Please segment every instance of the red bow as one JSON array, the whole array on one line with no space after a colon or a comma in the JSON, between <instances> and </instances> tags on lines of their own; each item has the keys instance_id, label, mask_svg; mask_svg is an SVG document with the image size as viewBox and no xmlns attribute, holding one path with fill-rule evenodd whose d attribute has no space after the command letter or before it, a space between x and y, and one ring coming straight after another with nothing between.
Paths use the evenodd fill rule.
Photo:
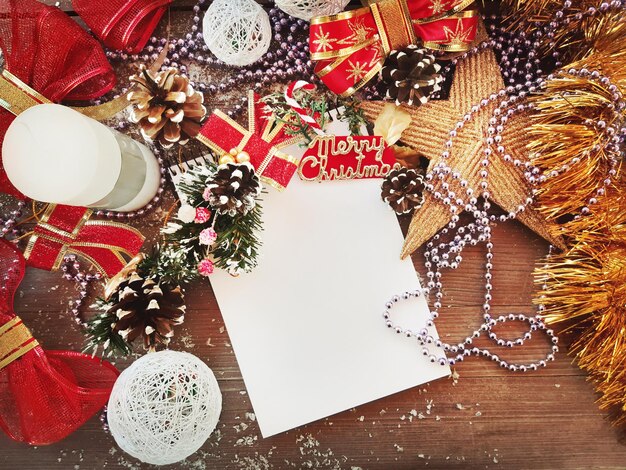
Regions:
<instances>
[{"instance_id":1,"label":"red bow","mask_svg":"<svg viewBox=\"0 0 626 470\"><path fill-rule=\"evenodd\" d=\"M111 277L118 273L126 264L128 260L137 255L144 241L142 234L134 228L124 224L108 221L89 221L92 211L82 207L56 205L49 205L47 209L34 230L24 254L30 266L47 270L55 270L59 268L66 253L71 252L85 257L104 275Z\"/></svg>"},{"instance_id":2,"label":"red bow","mask_svg":"<svg viewBox=\"0 0 626 470\"><path fill-rule=\"evenodd\" d=\"M100 44L67 15L57 8L46 6L34 0L0 0L0 49L4 52L5 69L49 100L56 102L63 100L90 100L103 95L114 87L115 76ZM24 198L10 182L0 163L0 191ZM13 114L0 108L0 145L9 126L13 119Z\"/></svg>"},{"instance_id":3,"label":"red bow","mask_svg":"<svg viewBox=\"0 0 626 470\"><path fill-rule=\"evenodd\" d=\"M332 16L314 17L311 22L310 41L311 60L317 61L315 72L331 91L342 96L349 96L362 87L378 73L391 50L404 48L420 39L424 47L449 52L468 50L476 35L478 22L477 11L465 10L474 0L383 0L366 7Z\"/></svg>"},{"instance_id":4,"label":"red bow","mask_svg":"<svg viewBox=\"0 0 626 470\"><path fill-rule=\"evenodd\" d=\"M120 50L125 50L131 53L138 53L143 49L166 9L171 0L71 0L76 11L90 28L95 35L102 40L107 47Z\"/></svg>"},{"instance_id":5,"label":"red bow","mask_svg":"<svg viewBox=\"0 0 626 470\"><path fill-rule=\"evenodd\" d=\"M90 356L68 351L44 351L13 310L14 295L24 275L25 269L24 258L14 246L0 239L0 275L4 279L0 289L0 427L14 440L35 445L45 445L59 441L76 430L107 402L110 392L119 372L109 363Z\"/></svg>"},{"instance_id":6,"label":"red bow","mask_svg":"<svg viewBox=\"0 0 626 470\"><path fill-rule=\"evenodd\" d=\"M278 150L298 142L300 138L295 138L287 133L284 123L276 121L265 105L256 94L250 92L249 99L249 129L244 128L226 115L218 110L208 119L196 138L221 156L229 153L233 148L239 152L246 151L250 156L250 162L254 167L257 174L263 182L283 191L297 170L298 160Z\"/></svg>"}]
</instances>

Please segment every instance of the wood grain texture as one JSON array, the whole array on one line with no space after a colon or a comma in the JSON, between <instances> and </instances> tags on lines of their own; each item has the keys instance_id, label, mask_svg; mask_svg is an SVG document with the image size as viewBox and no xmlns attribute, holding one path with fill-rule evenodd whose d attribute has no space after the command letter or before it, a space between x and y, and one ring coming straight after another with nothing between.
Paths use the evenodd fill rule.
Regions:
<instances>
[{"instance_id":1,"label":"wood grain texture","mask_svg":"<svg viewBox=\"0 0 626 470\"><path fill-rule=\"evenodd\" d=\"M444 379L373 402L269 439L262 439L252 415L253 411L211 285L205 282L192 285L187 292L188 313L172 344L172 349L189 351L203 359L215 372L224 396L224 409L216 432L198 453L182 463L165 468L198 469L287 469L292 468L357 469L379 469L454 468L553 469L626 468L626 449L622 434L612 427L593 401L597 398L584 375L563 351L548 368L532 373L516 374L505 372L489 361L473 358L455 368L458 378ZM151 469L121 452L95 416L80 430L62 442L50 446L30 448L0 436L0 469ZM547 244L515 221L494 227L494 314L531 313L533 265L546 253ZM68 300L74 295L73 286L56 274L30 269L16 299L16 310L46 349L81 349L84 337L68 316ZM438 328L445 340L461 340L481 321L484 248L475 247L465 250L461 269L444 274L446 298ZM191 27L190 0L173 2L176 9L171 16L173 35L180 37ZM173 199L170 193L157 212L134 224L149 236L152 244L158 228ZM190 74L215 83L233 70L190 66ZM538 358L547 346L542 339L532 340L518 357ZM236 96L230 93L208 103L210 107L228 108ZM423 275L422 252L412 255L417 270ZM131 67L115 64L122 83ZM126 360L115 363L121 370L131 362ZM62 0L61 6L70 10L70 1ZM201 151L196 147L189 147L185 154Z\"/></svg>"}]
</instances>

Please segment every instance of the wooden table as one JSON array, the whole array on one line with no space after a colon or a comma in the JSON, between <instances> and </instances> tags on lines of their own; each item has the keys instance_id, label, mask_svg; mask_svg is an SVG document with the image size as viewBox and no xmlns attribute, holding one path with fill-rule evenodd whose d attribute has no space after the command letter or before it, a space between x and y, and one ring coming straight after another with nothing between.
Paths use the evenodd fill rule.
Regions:
<instances>
[{"instance_id":1,"label":"wooden table","mask_svg":"<svg viewBox=\"0 0 626 470\"><path fill-rule=\"evenodd\" d=\"M626 468L626 448L623 444L624 435L611 426L604 413L598 410L591 385L563 350L547 369L525 374L505 372L491 362L474 358L456 367L454 376L391 396L266 440L262 438L210 284L206 282L193 285L187 291L188 312L184 326L178 328L171 348L191 352L204 360L215 372L224 396L224 407L217 430L200 451L187 460L170 468L195 469L215 468L246 469L292 468L367 469L406 469L428 467L532 469L575 468ZM130 469L150 467L122 453L109 434L104 432L96 416L79 431L56 445L31 448L0 436L0 469ZM74 296L74 288L58 274L29 269L16 301L16 310L46 349L81 350L84 336L68 315L68 300ZM547 252L547 244L516 222L497 225L494 229L494 313L531 313L532 274L534 263ZM481 321L483 247L467 249L461 270L445 275L447 302L437 327L445 339L461 339ZM192 1L175 1L171 12L172 36L182 36L190 26ZM134 224L153 236L171 202L171 197L157 212ZM546 344L537 340L526 347L522 356L530 358L542 355ZM412 257L419 272L424 275L421 252ZM62 0L59 7L71 12L70 0ZM116 365L123 370L131 361L117 361ZM128 69L121 68L118 75L122 82Z\"/></svg>"}]
</instances>

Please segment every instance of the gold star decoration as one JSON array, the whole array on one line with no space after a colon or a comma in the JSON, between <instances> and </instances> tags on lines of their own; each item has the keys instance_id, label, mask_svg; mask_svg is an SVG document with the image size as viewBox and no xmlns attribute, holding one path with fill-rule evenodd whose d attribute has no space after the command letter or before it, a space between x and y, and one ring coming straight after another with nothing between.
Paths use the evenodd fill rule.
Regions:
<instances>
[{"instance_id":1,"label":"gold star decoration","mask_svg":"<svg viewBox=\"0 0 626 470\"><path fill-rule=\"evenodd\" d=\"M312 42L317 45L320 50L324 52L328 50L332 44L338 40L330 37L330 33L326 32L320 27L319 31L316 32L315 40Z\"/></svg>"},{"instance_id":2,"label":"gold star decoration","mask_svg":"<svg viewBox=\"0 0 626 470\"><path fill-rule=\"evenodd\" d=\"M354 63L349 59L348 63L351 68L346 71L350 72L348 78L357 82L359 81L367 74L365 65L358 61Z\"/></svg>"},{"instance_id":3,"label":"gold star decoration","mask_svg":"<svg viewBox=\"0 0 626 470\"><path fill-rule=\"evenodd\" d=\"M448 138L448 134L473 106L505 86L493 50L484 50L478 54L458 62L448 100L432 100L417 108L404 106L405 110L412 115L412 123L403 134L402 142L430 159L429 171L441 161L444 143ZM492 102L469 121L453 140L453 144L447 164L461 175L475 191L479 190L483 144L489 119L498 103ZM488 181L491 200L508 213L514 211L527 198L531 191L521 169L503 161L501 157L494 154L490 160ZM449 208L433 197L432 193L426 191L424 205L414 213L401 254L402 258L407 257L449 223L451 216ZM525 160L525 149L528 139L525 129L529 126L529 119L522 115L517 115L508 122L503 138L503 144L513 159ZM518 215L516 219L556 246L563 247L563 241L552 234L544 216L530 206ZM384 106L385 102L366 102L362 106L368 119L374 121ZM442 182L435 183L436 190L443 191L439 186Z\"/></svg>"},{"instance_id":4,"label":"gold star decoration","mask_svg":"<svg viewBox=\"0 0 626 470\"><path fill-rule=\"evenodd\" d=\"M348 25L352 33L351 35L337 41L337 44L342 45L350 45L361 44L365 42L375 34L375 30L366 26L363 20L358 20Z\"/></svg>"},{"instance_id":5,"label":"gold star decoration","mask_svg":"<svg viewBox=\"0 0 626 470\"><path fill-rule=\"evenodd\" d=\"M431 0L431 6L430 4L429 8L431 11L433 16L442 13L444 10L444 0Z\"/></svg>"}]
</instances>

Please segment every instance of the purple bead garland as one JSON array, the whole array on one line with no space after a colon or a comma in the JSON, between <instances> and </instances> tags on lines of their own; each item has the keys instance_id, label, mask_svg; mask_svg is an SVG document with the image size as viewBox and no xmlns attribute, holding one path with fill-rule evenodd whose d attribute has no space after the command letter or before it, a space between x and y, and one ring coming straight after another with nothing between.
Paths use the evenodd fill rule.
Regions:
<instances>
[{"instance_id":1,"label":"purple bead garland","mask_svg":"<svg viewBox=\"0 0 626 470\"><path fill-rule=\"evenodd\" d=\"M17 202L17 208L6 214L0 216L0 238L19 237L22 233L23 229L19 228L17 225L18 222L23 216L26 203L21 200Z\"/></svg>"},{"instance_id":2,"label":"purple bead garland","mask_svg":"<svg viewBox=\"0 0 626 470\"><path fill-rule=\"evenodd\" d=\"M209 95L228 92L241 83L251 83L254 90L259 91L266 85L280 81L286 81L303 77L314 82L321 83L312 70L313 65L309 57L308 43L300 41L294 42L293 34L300 31L305 35L309 24L303 20L291 17L278 9L272 8L269 13L274 32L274 40L280 44L279 50L267 52L256 64L235 69L235 75L217 84L191 83L202 92ZM227 66L212 55L203 40L202 34L199 30L201 8L206 2L201 0L193 8L194 13L192 31L183 38L170 40L169 44L166 38L152 37L143 54L131 55L116 51L107 51L107 57L113 61L130 59L134 61L141 60L145 62L156 60L164 47L169 47L169 52L163 67L177 67L183 73L187 73L187 67L178 63L184 59L192 60L199 64ZM240 104L237 110L242 111L245 107Z\"/></svg>"},{"instance_id":3,"label":"purple bead garland","mask_svg":"<svg viewBox=\"0 0 626 470\"><path fill-rule=\"evenodd\" d=\"M88 288L90 284L102 280L102 276L100 273L90 274L81 270L81 265L76 256L72 254L64 257L61 269L64 279L75 282L76 288L78 295L76 299L69 302L74 320L77 325L84 327L86 323L81 316L81 308L85 299L88 294Z\"/></svg>"}]
</instances>

